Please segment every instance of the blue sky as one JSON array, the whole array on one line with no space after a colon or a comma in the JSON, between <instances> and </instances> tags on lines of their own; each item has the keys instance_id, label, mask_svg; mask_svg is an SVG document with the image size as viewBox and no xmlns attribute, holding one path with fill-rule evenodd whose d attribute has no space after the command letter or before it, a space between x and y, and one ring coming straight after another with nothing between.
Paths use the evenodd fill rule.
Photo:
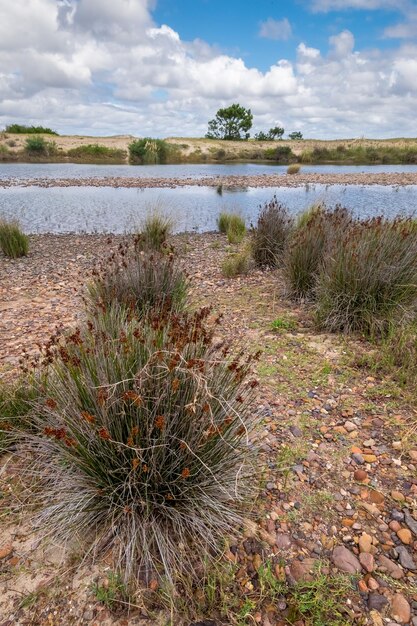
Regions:
<instances>
[{"instance_id":1,"label":"blue sky","mask_svg":"<svg viewBox=\"0 0 417 626\"><path fill-rule=\"evenodd\" d=\"M357 50L375 47L382 49L395 46L395 40L384 36L384 29L402 19L402 11L398 8L392 7L382 8L389 3L381 2L378 10L372 10L348 8L344 10L339 9L323 12L313 11L311 2L300 0L296 1L270 0L248 0L244 2L236 0L159 0L153 13L155 20L161 24L167 23L178 32L182 39L190 41L199 38L229 54L242 57L249 65L265 70L279 58L296 59L296 48L299 43L307 41L310 46L326 51L329 47L328 38L347 28L354 34ZM279 22L285 19L290 23L292 34L286 39L275 40L260 36L261 25L269 19Z\"/></svg>"},{"instance_id":2,"label":"blue sky","mask_svg":"<svg viewBox=\"0 0 417 626\"><path fill-rule=\"evenodd\" d=\"M139 136L204 136L208 122L219 108L237 102L251 109L254 116L253 133L279 124L289 132L300 129L306 137L334 138L417 136L414 113L417 108L417 0L157 0L0 0L0 127L13 121L52 126L62 133L95 135L128 134Z\"/></svg>"}]
</instances>

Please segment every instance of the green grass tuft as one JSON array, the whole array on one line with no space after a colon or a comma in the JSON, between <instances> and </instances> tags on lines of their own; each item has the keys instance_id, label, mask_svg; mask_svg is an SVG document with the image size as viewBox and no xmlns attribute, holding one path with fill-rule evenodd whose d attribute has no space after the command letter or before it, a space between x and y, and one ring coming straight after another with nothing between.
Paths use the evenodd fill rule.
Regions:
<instances>
[{"instance_id":1,"label":"green grass tuft","mask_svg":"<svg viewBox=\"0 0 417 626\"><path fill-rule=\"evenodd\" d=\"M7 257L14 258L18 258L23 256L27 256L29 248L29 239L22 231L19 224L16 220L8 221L0 218L0 248Z\"/></svg>"}]
</instances>

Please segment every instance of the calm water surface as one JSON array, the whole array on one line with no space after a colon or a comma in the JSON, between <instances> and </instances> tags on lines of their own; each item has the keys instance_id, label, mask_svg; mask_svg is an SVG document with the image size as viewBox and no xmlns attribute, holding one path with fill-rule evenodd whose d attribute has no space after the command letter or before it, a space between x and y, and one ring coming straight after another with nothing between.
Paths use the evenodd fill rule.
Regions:
<instances>
[{"instance_id":1,"label":"calm water surface","mask_svg":"<svg viewBox=\"0 0 417 626\"><path fill-rule=\"evenodd\" d=\"M65 188L15 187L0 190L0 215L9 218L17 218L27 233L65 233L72 232L125 233L139 227L145 216L156 209L173 218L176 232L189 231L201 232L215 230L217 216L222 210L237 211L245 218L248 224L256 220L260 205L270 200L275 192L280 201L286 204L293 214L299 213L314 202L322 201L331 206L339 203L353 210L355 214L364 217L383 215L390 217L400 214L414 214L417 204L417 186L394 187L375 185L367 186L310 185L298 188L245 188L218 194L215 188L194 186L178 188L148 189L99 187L69 187Z\"/></svg>"},{"instance_id":2,"label":"calm water surface","mask_svg":"<svg viewBox=\"0 0 417 626\"><path fill-rule=\"evenodd\" d=\"M279 174L285 174L288 167L265 163L201 164L148 165L142 166L116 165L100 165L59 163L55 164L15 163L0 163L0 178L71 178L108 177L131 177L192 178L210 176ZM313 166L303 165L301 170L306 173L356 173L367 172L371 173L392 172L417 172L417 164L415 165L361 165L357 166L335 165L317 165Z\"/></svg>"}]
</instances>

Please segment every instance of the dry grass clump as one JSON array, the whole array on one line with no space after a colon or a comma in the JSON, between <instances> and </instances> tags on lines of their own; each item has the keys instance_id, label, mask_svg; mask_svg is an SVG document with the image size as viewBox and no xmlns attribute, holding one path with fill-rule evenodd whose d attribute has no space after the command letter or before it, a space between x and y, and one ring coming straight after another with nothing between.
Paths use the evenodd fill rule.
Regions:
<instances>
[{"instance_id":1,"label":"dry grass clump","mask_svg":"<svg viewBox=\"0 0 417 626\"><path fill-rule=\"evenodd\" d=\"M225 344L213 346L215 327L207 322L211 310L204 309L192 314L163 316L159 313L140 320L115 307L110 333L108 323L99 313L82 329L49 344L44 356L48 369L48 391L43 400L33 403L38 432L26 434L25 441L29 475L38 479L36 492L31 495L38 507L37 523L44 535L69 544L75 540L83 542L86 555L97 558L111 553L125 583L134 578L148 582L163 576L172 581L182 573L192 574L209 555L217 554L226 536L237 532L242 522L242 503L256 494L255 469L257 451L250 438L257 421L251 408L255 383L248 378L252 358L233 357Z\"/></svg>"},{"instance_id":2,"label":"dry grass clump","mask_svg":"<svg viewBox=\"0 0 417 626\"><path fill-rule=\"evenodd\" d=\"M137 245L130 245L126 243L119 246L118 250L96 268L93 273L93 280L87 285L86 302L89 310L100 309L107 312L115 303L141 316L150 310L162 310L174 312L178 312L185 307L188 289L188 280L176 257L172 254L163 254L159 252L141 251L137 249ZM143 240L136 238L136 242L142 244Z\"/></svg>"},{"instance_id":3,"label":"dry grass clump","mask_svg":"<svg viewBox=\"0 0 417 626\"><path fill-rule=\"evenodd\" d=\"M280 264L287 240L293 224L293 220L289 217L288 209L278 201L275 195L271 201L265 203L259 215L256 226L251 233L251 244L253 257L256 265L260 267L274 267Z\"/></svg>"},{"instance_id":4,"label":"dry grass clump","mask_svg":"<svg viewBox=\"0 0 417 626\"><path fill-rule=\"evenodd\" d=\"M173 226L173 222L170 218L158 213L151 213L144 221L141 231L137 236L136 245L138 249L146 251L150 250L162 252L168 249L167 239L172 232Z\"/></svg>"},{"instance_id":5,"label":"dry grass clump","mask_svg":"<svg viewBox=\"0 0 417 626\"><path fill-rule=\"evenodd\" d=\"M337 245L337 242L353 220L351 213L345 208L338 206L334 209L328 209L323 205L318 204L311 207L299 217L289 239L285 250L283 266L287 290L290 296L295 299L314 299L314 291L321 264L333 245Z\"/></svg>"},{"instance_id":6,"label":"dry grass clump","mask_svg":"<svg viewBox=\"0 0 417 626\"><path fill-rule=\"evenodd\" d=\"M345 332L358 331L367 334L386 334L391 324L415 315L417 292L417 233L414 221L406 218L396 218L393 222L380 217L351 224L326 256L318 276L316 285L317 305L316 315L319 326L331 331L341 331Z\"/></svg>"},{"instance_id":7,"label":"dry grass clump","mask_svg":"<svg viewBox=\"0 0 417 626\"><path fill-rule=\"evenodd\" d=\"M244 249L236 253L228 255L223 262L221 267L223 275L229 278L247 274L250 270L253 263L251 256L251 251L250 247L245 247Z\"/></svg>"},{"instance_id":8,"label":"dry grass clump","mask_svg":"<svg viewBox=\"0 0 417 626\"><path fill-rule=\"evenodd\" d=\"M28 254L29 246L29 239L22 231L18 221L14 220L9 221L0 218L0 248L7 257L14 258L19 258Z\"/></svg>"},{"instance_id":9,"label":"dry grass clump","mask_svg":"<svg viewBox=\"0 0 417 626\"><path fill-rule=\"evenodd\" d=\"M287 170L287 174L294 175L292 174L297 174L300 172L301 166L300 164L292 164L288 166Z\"/></svg>"},{"instance_id":10,"label":"dry grass clump","mask_svg":"<svg viewBox=\"0 0 417 626\"><path fill-rule=\"evenodd\" d=\"M244 219L240 215L233 213L221 212L217 220L218 229L220 233L226 234L230 244L237 244L242 242L246 232L246 227Z\"/></svg>"}]
</instances>

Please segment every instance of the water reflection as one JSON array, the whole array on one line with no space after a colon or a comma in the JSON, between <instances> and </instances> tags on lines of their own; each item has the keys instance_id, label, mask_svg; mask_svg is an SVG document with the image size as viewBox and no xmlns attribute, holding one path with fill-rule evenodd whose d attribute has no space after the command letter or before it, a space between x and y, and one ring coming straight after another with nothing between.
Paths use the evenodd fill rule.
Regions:
<instances>
[{"instance_id":1,"label":"water reflection","mask_svg":"<svg viewBox=\"0 0 417 626\"><path fill-rule=\"evenodd\" d=\"M412 214L417 206L417 186L391 187L376 185L368 186L312 185L296 188L258 188L244 187L239 189L222 187L221 194L213 187L150 188L70 187L66 188L14 187L0 190L0 214L8 218L18 218L26 232L33 233L52 232L56 233L75 232L123 233L136 229L147 214L156 208L173 217L177 232L188 231L208 231L216 229L216 218L221 211L238 211L248 223L256 221L260 205L269 200L276 194L279 201L287 205L292 213L296 214L316 202L324 202L330 206L340 203L350 209L363 218L382 214L391 217L400 214Z\"/></svg>"}]
</instances>

